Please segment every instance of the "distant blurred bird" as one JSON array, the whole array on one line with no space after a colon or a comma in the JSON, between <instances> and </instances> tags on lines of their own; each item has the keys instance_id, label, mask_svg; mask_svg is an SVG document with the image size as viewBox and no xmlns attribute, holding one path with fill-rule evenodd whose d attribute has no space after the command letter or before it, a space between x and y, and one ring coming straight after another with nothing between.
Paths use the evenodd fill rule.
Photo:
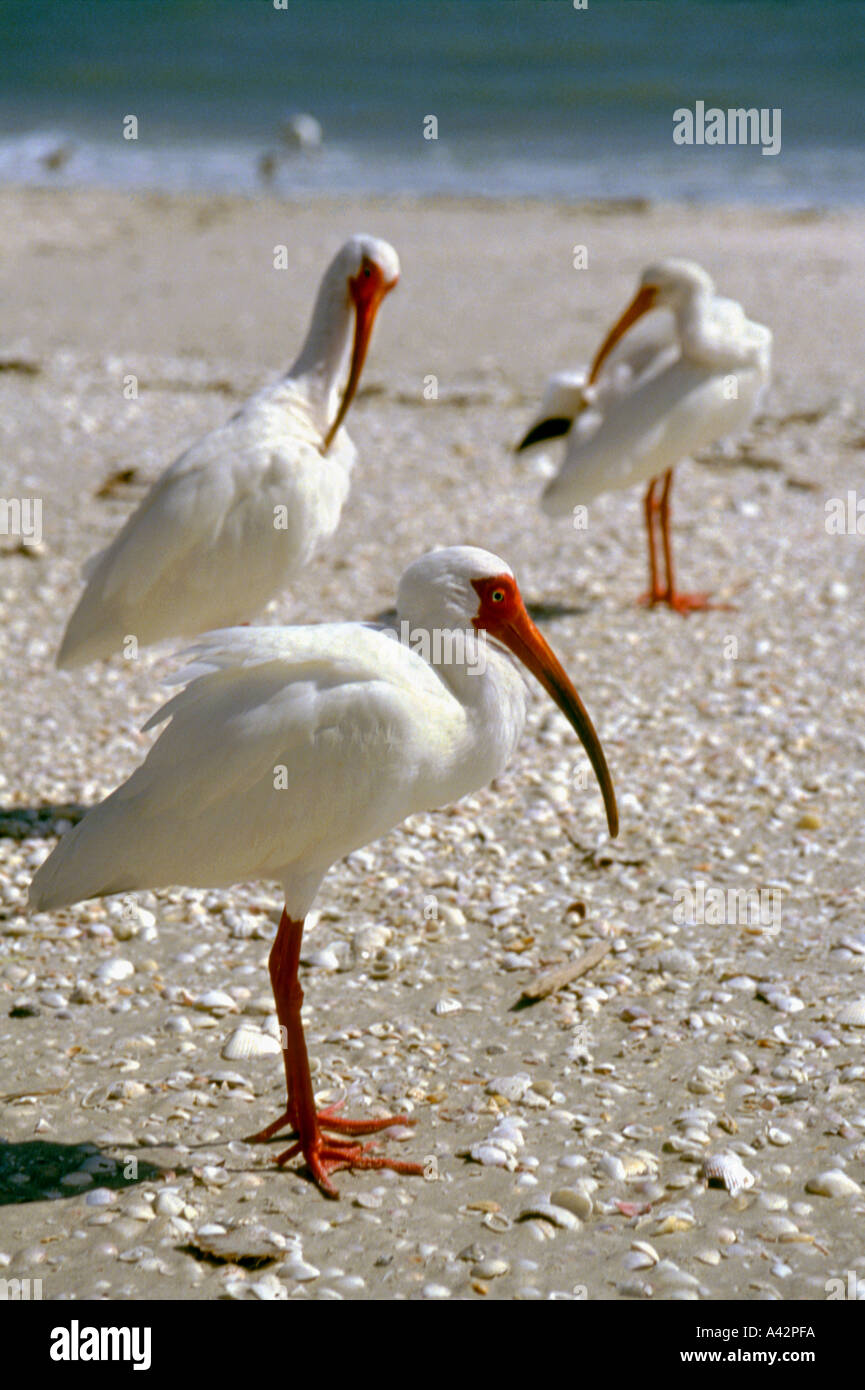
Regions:
<instances>
[{"instance_id":1,"label":"distant blurred bird","mask_svg":"<svg viewBox=\"0 0 865 1390\"><path fill-rule=\"evenodd\" d=\"M355 446L341 427L358 385L378 308L399 277L397 252L385 241L358 234L345 243L324 273L304 347L287 375L250 398L232 418L196 442L165 471L110 545L85 565L87 585L68 624L56 662L70 668L120 652L131 638L140 646L249 620L309 561L318 544L336 530L356 456Z\"/></svg>"},{"instance_id":2,"label":"distant blurred bird","mask_svg":"<svg viewBox=\"0 0 865 1390\"><path fill-rule=\"evenodd\" d=\"M322 1191L337 1196L328 1174L348 1166L421 1173L421 1166L368 1155L357 1139L407 1117L351 1121L315 1106L301 1017L303 994L297 977L304 920L331 864L378 838L410 815L458 800L501 774L518 744L526 717L527 689L513 656L535 675L581 739L602 789L610 835L619 830L615 793L600 741L574 686L527 612L512 572L499 557L472 547L455 547L425 554L403 573L396 598L401 630L410 633L410 646L371 624L340 623L293 627L238 628L206 635L191 651L196 663L177 677L186 687L148 721L147 729L169 721L138 770L66 835L38 870L29 889L32 909L44 911L95 896L180 884L210 888L263 878L283 884L285 905L269 963L277 1013L282 1028L287 1094L285 1113L252 1138L265 1141L289 1125L298 1137L277 1162L302 1154Z\"/></svg>"},{"instance_id":3,"label":"distant blurred bird","mask_svg":"<svg viewBox=\"0 0 865 1390\"><path fill-rule=\"evenodd\" d=\"M323 142L323 131L320 122L309 113L291 113L284 118L280 126L280 136L283 143L290 148L305 150L319 149Z\"/></svg>"},{"instance_id":4,"label":"distant blurred bird","mask_svg":"<svg viewBox=\"0 0 865 1390\"><path fill-rule=\"evenodd\" d=\"M323 148L323 131L320 122L309 113L289 113L281 122L279 127L280 149L269 148L260 155L258 162L259 174L264 182L271 183L283 165L289 165L300 155L316 154Z\"/></svg>"},{"instance_id":5,"label":"distant blurred bird","mask_svg":"<svg viewBox=\"0 0 865 1390\"><path fill-rule=\"evenodd\" d=\"M770 374L772 335L766 327L748 320L737 302L717 296L710 276L694 262L669 257L644 270L637 294L602 342L587 375L560 374L550 380L539 415L517 447L520 451L547 439L568 435L565 458L557 476L546 486L541 506L549 516L561 515L605 492L650 479L644 505L649 548L650 588L644 600L650 604L665 603L682 614L712 606L705 594L685 594L675 588L669 524L672 469L678 461L723 438L742 431L753 415ZM662 321L634 330L639 319L654 308L671 310L672 323ZM666 574L665 585L659 579L655 535L655 514L659 515ZM660 500L654 493L663 478Z\"/></svg>"}]
</instances>

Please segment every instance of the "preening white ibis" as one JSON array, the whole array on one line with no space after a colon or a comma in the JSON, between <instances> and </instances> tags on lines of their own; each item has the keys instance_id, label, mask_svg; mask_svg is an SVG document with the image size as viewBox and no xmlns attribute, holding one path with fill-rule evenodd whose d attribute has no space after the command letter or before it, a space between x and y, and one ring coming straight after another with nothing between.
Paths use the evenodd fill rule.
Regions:
<instances>
[{"instance_id":1,"label":"preening white ibis","mask_svg":"<svg viewBox=\"0 0 865 1390\"><path fill-rule=\"evenodd\" d=\"M714 442L742 431L753 415L770 373L772 334L766 327L748 320L738 302L716 296L711 277L694 262L669 257L645 269L635 297L604 339L585 378L553 377L541 413L517 448L521 450L546 439L568 434L565 457L559 473L546 487L540 505L549 516L561 516L604 492L649 481L644 503L650 566L649 604L664 603L682 613L712 606L705 594L686 594L675 588L669 524L673 465ZM670 309L673 318L669 328L660 321L651 334L635 334L634 325L652 309ZM663 585L658 574L655 520L659 518L666 576Z\"/></svg>"},{"instance_id":2,"label":"preening white ibis","mask_svg":"<svg viewBox=\"0 0 865 1390\"><path fill-rule=\"evenodd\" d=\"M85 567L86 587L67 626L57 660L60 667L74 667L127 650L130 637L140 647L169 638L188 637L253 618L309 560L319 543L336 530L357 453L342 424L358 386L378 307L399 276L398 256L388 242L358 234L345 243L324 273L304 346L287 375L250 398L232 418L197 441L165 471L107 549L94 556Z\"/></svg>"},{"instance_id":3,"label":"preening white ibis","mask_svg":"<svg viewBox=\"0 0 865 1390\"><path fill-rule=\"evenodd\" d=\"M316 1113L302 1025L298 965L304 920L329 866L390 830L408 816L456 801L500 775L519 741L526 715L527 689L513 655L534 675L571 723L586 749L602 790L610 835L618 830L616 799L603 750L580 698L557 658L528 615L513 574L503 560L481 549L458 547L428 553L405 570L398 588L398 614L411 646L380 627L350 623L291 627L235 628L205 635L192 650L195 663L176 678L185 688L150 719L147 729L168 723L136 772L65 835L33 878L29 896L34 911L46 911L92 897L177 885L212 887L259 879L280 881L286 902L268 964L283 1038L287 1099L284 1114L253 1138L264 1141L289 1125L297 1138L278 1158L282 1164L300 1152L323 1193L336 1196L329 1174L340 1168L389 1168L418 1173L421 1167L371 1154L358 1138L406 1119L349 1121L329 1110Z\"/></svg>"}]
</instances>

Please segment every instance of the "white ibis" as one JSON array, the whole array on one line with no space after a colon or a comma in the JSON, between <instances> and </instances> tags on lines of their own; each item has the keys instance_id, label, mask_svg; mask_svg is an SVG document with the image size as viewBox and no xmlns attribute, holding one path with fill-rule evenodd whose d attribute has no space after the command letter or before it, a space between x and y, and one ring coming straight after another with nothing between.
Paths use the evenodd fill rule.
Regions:
<instances>
[{"instance_id":1,"label":"white ibis","mask_svg":"<svg viewBox=\"0 0 865 1390\"><path fill-rule=\"evenodd\" d=\"M224 424L199 439L165 471L107 549L92 558L85 567L86 587L68 624L57 659L60 667L73 667L126 650L131 637L140 646L250 620L310 558L320 542L336 530L357 453L342 424L357 389L378 307L399 276L398 256L388 242L358 234L345 243L324 273L304 346L287 375L254 395Z\"/></svg>"},{"instance_id":2,"label":"white ibis","mask_svg":"<svg viewBox=\"0 0 865 1390\"><path fill-rule=\"evenodd\" d=\"M682 614L712 606L706 594L686 594L675 588L669 524L672 471L676 463L717 441L742 431L752 416L769 377L772 336L768 328L747 319L739 303L716 296L710 276L694 262L669 257L645 269L636 296L604 339L585 379L554 377L541 413L517 449L569 433L564 461L558 475L547 485L540 505L549 516L563 515L599 494L646 480L649 484L644 503L650 566L649 604L665 603ZM654 308L667 308L673 315L669 330L661 321L651 334L634 334L633 325ZM659 579L655 534L655 514L659 516L667 582Z\"/></svg>"},{"instance_id":3,"label":"white ibis","mask_svg":"<svg viewBox=\"0 0 865 1390\"><path fill-rule=\"evenodd\" d=\"M191 649L196 662L177 678L187 686L148 721L147 729L170 721L133 775L67 833L37 872L29 889L32 909L44 911L93 897L176 884L211 887L264 878L282 882L286 902L268 964L283 1038L287 1099L284 1114L252 1139L262 1142L290 1125L297 1140L277 1158L280 1165L300 1152L323 1193L336 1195L328 1174L344 1167L420 1172L420 1166L370 1154L357 1137L406 1121L404 1116L354 1122L315 1108L300 1011L303 997L297 972L304 920L329 866L388 831L409 815L456 801L500 775L517 744L525 721L527 690L510 651L533 673L569 720L583 743L602 789L610 835L618 830L615 794L601 745L581 700L560 663L526 612L514 575L501 559L478 548L458 547L428 553L405 570L398 589L398 614L412 645L373 625L346 623L291 627L236 628L209 634Z\"/></svg>"}]
</instances>

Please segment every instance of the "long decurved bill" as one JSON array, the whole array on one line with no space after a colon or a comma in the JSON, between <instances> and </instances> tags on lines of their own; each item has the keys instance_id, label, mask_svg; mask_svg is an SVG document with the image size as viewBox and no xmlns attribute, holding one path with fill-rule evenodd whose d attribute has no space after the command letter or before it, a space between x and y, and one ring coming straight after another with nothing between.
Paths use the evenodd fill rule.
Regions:
<instances>
[{"instance_id":1,"label":"long decurved bill","mask_svg":"<svg viewBox=\"0 0 865 1390\"><path fill-rule=\"evenodd\" d=\"M623 336L637 320L654 307L658 292L656 286L643 286L637 293L627 308L608 333L596 355L589 374L587 385L594 384L606 359Z\"/></svg>"},{"instance_id":2,"label":"long decurved bill","mask_svg":"<svg viewBox=\"0 0 865 1390\"><path fill-rule=\"evenodd\" d=\"M351 360L348 378L337 413L323 441L321 453L327 452L343 421L352 402L359 383L377 311L384 297L397 283L397 277L386 282L379 267L371 262L367 262L357 276L349 278L349 290L355 306L355 326Z\"/></svg>"},{"instance_id":3,"label":"long decurved bill","mask_svg":"<svg viewBox=\"0 0 865 1390\"><path fill-rule=\"evenodd\" d=\"M536 678L555 702L575 730L589 758L603 795L610 836L616 838L618 831L618 811L613 783L599 738L580 697L555 654L528 614L522 601L520 597L511 610L500 622L493 623L488 620L484 624L491 635L507 646Z\"/></svg>"}]
</instances>

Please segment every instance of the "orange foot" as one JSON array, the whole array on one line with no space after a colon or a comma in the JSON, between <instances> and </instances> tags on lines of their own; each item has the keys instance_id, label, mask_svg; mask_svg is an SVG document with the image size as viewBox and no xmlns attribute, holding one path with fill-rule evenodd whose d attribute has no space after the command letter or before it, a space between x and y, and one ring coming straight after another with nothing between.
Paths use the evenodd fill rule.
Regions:
<instances>
[{"instance_id":1,"label":"orange foot","mask_svg":"<svg viewBox=\"0 0 865 1390\"><path fill-rule=\"evenodd\" d=\"M423 1165L369 1154L367 1150L372 1146L358 1143L355 1137L376 1133L396 1125L412 1125L414 1120L404 1115L362 1120L350 1120L334 1115L343 1102L338 1103L316 1113L316 1128L310 1136L301 1138L278 1156L276 1162L280 1167L302 1152L314 1179L322 1192L329 1197L336 1198L340 1195L328 1178L329 1173L345 1168L388 1169L404 1174L423 1176ZM254 1143L266 1142L287 1126L299 1135L299 1128L292 1112L289 1108L282 1116L261 1131L247 1137L246 1142ZM353 1136L348 1140L322 1134L322 1128Z\"/></svg>"},{"instance_id":2,"label":"orange foot","mask_svg":"<svg viewBox=\"0 0 865 1390\"><path fill-rule=\"evenodd\" d=\"M735 611L732 605L720 602L713 602L707 593L685 593L678 591L661 590L644 593L638 600L641 605L653 607L662 602L683 616L687 616L692 612L710 610Z\"/></svg>"},{"instance_id":3,"label":"orange foot","mask_svg":"<svg viewBox=\"0 0 865 1390\"><path fill-rule=\"evenodd\" d=\"M317 1130L308 1141L299 1140L278 1156L276 1162L280 1167L302 1152L314 1180L323 1194L331 1198L339 1198L339 1193L330 1181L328 1175L341 1169L389 1169L401 1174L424 1176L424 1167L420 1164L373 1155L367 1152L371 1145L358 1143L351 1140L327 1137Z\"/></svg>"},{"instance_id":4,"label":"orange foot","mask_svg":"<svg viewBox=\"0 0 865 1390\"><path fill-rule=\"evenodd\" d=\"M336 1113L342 1106L344 1102L340 1101L316 1113L317 1126L343 1133L358 1136L365 1136L398 1125L411 1125L415 1123L413 1119L405 1115L392 1116L362 1120L353 1120L337 1117ZM245 1139L246 1143L261 1143L267 1141L287 1127L297 1133L299 1129L293 1111L289 1108L273 1123Z\"/></svg>"}]
</instances>

